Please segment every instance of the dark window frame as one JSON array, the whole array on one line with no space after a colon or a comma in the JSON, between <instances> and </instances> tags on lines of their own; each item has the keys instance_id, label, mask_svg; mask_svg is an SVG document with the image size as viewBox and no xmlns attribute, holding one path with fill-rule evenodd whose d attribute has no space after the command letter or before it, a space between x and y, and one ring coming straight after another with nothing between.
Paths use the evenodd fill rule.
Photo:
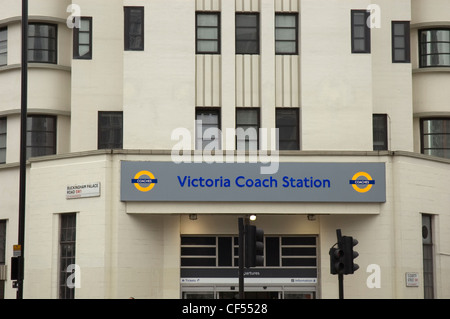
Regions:
<instances>
[{"instance_id":1,"label":"dark window frame","mask_svg":"<svg viewBox=\"0 0 450 319\"><path fill-rule=\"evenodd\" d=\"M259 145L260 141L259 130L261 126L261 111L259 107L251 107L253 108L247 107L238 107L237 109L236 107L235 118L235 122L236 130L240 127L243 126L253 126L257 128L256 131L257 135L256 136L256 150L238 149L238 137L237 130L236 133L236 150L243 151L255 151L260 149ZM243 123L239 123L238 125L238 111L256 111L257 113L257 122L256 124L250 123L247 124Z\"/></svg>"},{"instance_id":2,"label":"dark window frame","mask_svg":"<svg viewBox=\"0 0 450 319\"><path fill-rule=\"evenodd\" d=\"M445 120L450 122L450 117L431 117L427 118L421 118L420 121L420 128L421 154L440 157L436 155L425 154L425 150L436 150L440 149L447 150L450 152L450 148L438 147L440 148L425 148L425 143L424 122L426 121L441 120ZM449 127L448 133L444 133L440 132L436 133L429 133L425 134L428 136L431 135L448 135L449 140L450 138L450 124ZM442 157L445 158L447 157Z\"/></svg>"},{"instance_id":3,"label":"dark window frame","mask_svg":"<svg viewBox=\"0 0 450 319\"><path fill-rule=\"evenodd\" d=\"M449 47L450 45L450 41L446 42L447 41L426 41L425 44L422 40L422 34L423 32L432 31L448 31L450 34L450 27L435 27L433 28L419 29L418 32L418 44L419 48L418 49L419 55L418 60L419 58L419 68L441 67L450 67L450 63L447 65L437 65L431 64L433 65L424 64L422 60L423 56L433 55L437 56L442 55L449 55L450 57L450 50L449 53L432 53L428 54L423 52L423 45L426 45L432 43L449 43Z\"/></svg>"},{"instance_id":4,"label":"dark window frame","mask_svg":"<svg viewBox=\"0 0 450 319\"><path fill-rule=\"evenodd\" d=\"M351 10L351 51L352 53L361 54L367 54L371 53L371 31L369 27L367 25L367 20L370 16L370 12L366 10ZM356 24L355 19L355 14L359 13L358 14L364 13L364 21L362 25L360 24ZM362 37L355 37L355 27L360 27L363 26L364 28L364 36ZM365 48L364 50L357 50L355 46L355 41L357 40L364 40L364 44Z\"/></svg>"},{"instance_id":5,"label":"dark window frame","mask_svg":"<svg viewBox=\"0 0 450 319\"><path fill-rule=\"evenodd\" d=\"M261 48L260 31L261 33L260 26L261 25L260 18L260 14L257 12L237 12L235 15L235 54L238 55L259 55L260 53ZM254 27L244 27L238 26L236 21L238 16L254 16L256 17L257 25ZM237 36L238 29L255 29L256 27L256 40L248 39L238 40L238 34ZM247 42L249 41L256 42L256 51L249 51L245 52L241 51L238 52L238 42Z\"/></svg>"},{"instance_id":6,"label":"dark window frame","mask_svg":"<svg viewBox=\"0 0 450 319\"><path fill-rule=\"evenodd\" d=\"M60 215L59 236L59 295L59 299L75 299L75 289L67 287L67 280L72 274L67 272L67 267L72 264L75 264L76 252L76 227L77 219L76 213L65 213Z\"/></svg>"},{"instance_id":7,"label":"dark window frame","mask_svg":"<svg viewBox=\"0 0 450 319\"><path fill-rule=\"evenodd\" d=\"M4 27L0 27L0 32L5 32L6 36L6 39L2 41L0 41L0 45L2 42L6 43L6 51L0 54L1 57L2 55L6 57L5 62L4 64L0 64L0 66L6 66L8 62L7 56L8 52L8 27L6 26Z\"/></svg>"},{"instance_id":8,"label":"dark window frame","mask_svg":"<svg viewBox=\"0 0 450 319\"><path fill-rule=\"evenodd\" d=\"M196 48L196 54L221 54L221 16L220 12L212 11L197 11L196 14L196 44L195 42ZM201 15L213 15L217 16L217 25L216 27L212 26L199 26L198 23L198 17ZM217 39L200 39L198 38L198 34L199 28L217 29ZM217 50L215 51L200 51L199 48L198 43L202 41L216 41L217 43Z\"/></svg>"},{"instance_id":9,"label":"dark window frame","mask_svg":"<svg viewBox=\"0 0 450 319\"><path fill-rule=\"evenodd\" d=\"M297 124L296 135L296 139L294 140L296 145L296 149L281 148L280 145L280 140L278 140L278 148L280 150L300 150L300 109L298 108L287 108L277 107L275 110L275 127L279 129L281 128L278 124L277 119L278 121L278 111L295 110L296 114L296 118L295 121ZM281 126L282 127L291 127L284 125L286 126ZM279 134L278 132L278 139L279 139L280 132ZM287 140L285 141L289 141L291 140Z\"/></svg>"},{"instance_id":10,"label":"dark window frame","mask_svg":"<svg viewBox=\"0 0 450 319\"><path fill-rule=\"evenodd\" d=\"M98 127L97 144L97 149L123 149L123 111L98 111L98 122L97 129ZM118 115L121 114L121 121L120 128L116 126L112 125L105 127L101 125L102 116L113 115ZM105 137L111 137L111 132L121 130L121 140L119 144L107 142L101 139Z\"/></svg>"},{"instance_id":11,"label":"dark window frame","mask_svg":"<svg viewBox=\"0 0 450 319\"><path fill-rule=\"evenodd\" d=\"M222 145L221 138L222 140L221 125L222 117L221 113L221 108L219 107L197 107L195 111L195 121L197 121L197 115L201 112L217 113L218 120L217 127L219 135L218 139L219 139L218 143L219 143L218 147L220 148L218 149L222 149ZM198 143L197 126L197 122L195 124L195 149L198 150L204 150L203 143L203 130L202 132L202 136L201 138L202 144L200 149L197 143Z\"/></svg>"},{"instance_id":12,"label":"dark window frame","mask_svg":"<svg viewBox=\"0 0 450 319\"><path fill-rule=\"evenodd\" d=\"M28 38L27 36L28 41L35 38L44 39L54 39L54 43L55 49L34 49L30 48L30 44L28 47L28 62L31 63L38 63L57 64L58 62L58 26L57 24L38 22L31 22L30 21L29 26L34 25L45 25L45 26L54 28L55 32L55 37L34 36L30 36L30 31L28 31ZM43 51L54 52L54 60L49 59L45 61L43 60L38 60L30 59L30 53L33 51ZM49 41L49 46L47 47L50 47L50 43Z\"/></svg>"},{"instance_id":13,"label":"dark window frame","mask_svg":"<svg viewBox=\"0 0 450 319\"><path fill-rule=\"evenodd\" d=\"M124 51L144 51L145 45L145 10L143 6L125 6L124 9ZM131 15L131 10L136 10L140 11L142 21L140 31L140 35L131 35L131 25L132 23L130 15ZM141 36L142 40L141 41L141 45L136 47L132 47L130 43L132 36Z\"/></svg>"},{"instance_id":14,"label":"dark window frame","mask_svg":"<svg viewBox=\"0 0 450 319\"><path fill-rule=\"evenodd\" d=\"M3 160L1 156L0 159L0 164L4 164L6 163L6 159L7 141L7 117L0 117L0 123L4 122L4 131L3 133L1 129L0 132L0 139L3 139L4 137L4 142L5 146L3 147L0 146L0 151L3 150L5 155L4 159Z\"/></svg>"},{"instance_id":15,"label":"dark window frame","mask_svg":"<svg viewBox=\"0 0 450 319\"><path fill-rule=\"evenodd\" d=\"M299 53L299 25L298 21L299 21L298 17L298 13L285 13L277 12L275 15L275 54L278 55L298 55ZM277 27L276 24L276 17L279 16L294 16L295 18L295 26L294 28L290 27ZM276 35L276 30L278 29L294 29L295 31L295 39L293 40L277 40ZM295 52L277 52L276 45L277 42L295 42Z\"/></svg>"},{"instance_id":16,"label":"dark window frame","mask_svg":"<svg viewBox=\"0 0 450 319\"><path fill-rule=\"evenodd\" d=\"M82 20L90 22L89 23L89 31L82 31L80 30L81 26L81 24L79 29L75 27L73 30L73 59L87 60L91 60L93 55L92 53L93 49L92 41L93 35L93 21L92 17L80 17L80 24ZM79 40L79 34L81 33L89 33L89 51L88 53L81 56L79 53L79 49L80 45Z\"/></svg>"},{"instance_id":17,"label":"dark window frame","mask_svg":"<svg viewBox=\"0 0 450 319\"><path fill-rule=\"evenodd\" d=\"M391 25L392 57L392 63L411 63L410 56L410 21L391 21ZM404 25L404 29L405 33L404 35L396 35L395 32L395 25ZM395 56L395 51L398 50L402 50L400 49L404 49L404 53L405 57L404 59L396 59ZM404 48L396 47L395 40L397 38L403 38L405 47Z\"/></svg>"},{"instance_id":18,"label":"dark window frame","mask_svg":"<svg viewBox=\"0 0 450 319\"><path fill-rule=\"evenodd\" d=\"M373 149L374 151L381 150L388 150L389 145L388 144L388 136L389 132L388 125L388 118L387 114L373 114ZM383 143L381 147L375 145L375 138L376 134L375 129L376 131L375 124L375 118L379 117L377 118L383 118L384 120L385 127L384 138L381 142Z\"/></svg>"},{"instance_id":19,"label":"dark window frame","mask_svg":"<svg viewBox=\"0 0 450 319\"><path fill-rule=\"evenodd\" d=\"M32 142L27 139L26 147L27 159L31 157L43 156L52 155L56 154L57 148L57 117L52 115L43 115L39 114L35 115L27 115L27 134L39 133L44 133L53 134L52 146L40 145L33 145ZM39 118L43 118L52 119L54 122L54 131L48 130L33 130L28 127L28 119L34 119ZM39 150L46 149L51 150L42 155L33 155L33 151ZM33 138L30 139L33 140Z\"/></svg>"}]
</instances>

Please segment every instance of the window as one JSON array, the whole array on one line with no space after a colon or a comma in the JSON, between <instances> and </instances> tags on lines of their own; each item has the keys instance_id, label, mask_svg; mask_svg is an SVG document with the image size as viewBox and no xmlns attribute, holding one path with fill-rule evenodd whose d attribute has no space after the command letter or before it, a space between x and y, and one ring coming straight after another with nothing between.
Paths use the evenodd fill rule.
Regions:
<instances>
[{"instance_id":1,"label":"window","mask_svg":"<svg viewBox=\"0 0 450 319\"><path fill-rule=\"evenodd\" d=\"M289 54L294 55L298 54L298 19L297 14L275 14L275 50L276 54Z\"/></svg>"},{"instance_id":2,"label":"window","mask_svg":"<svg viewBox=\"0 0 450 319\"><path fill-rule=\"evenodd\" d=\"M220 110L216 109L197 109L196 114L196 150L220 150Z\"/></svg>"},{"instance_id":3,"label":"window","mask_svg":"<svg viewBox=\"0 0 450 319\"><path fill-rule=\"evenodd\" d=\"M6 152L7 132L7 121L6 117L4 118L0 118L0 164L6 163Z\"/></svg>"},{"instance_id":4,"label":"window","mask_svg":"<svg viewBox=\"0 0 450 319\"><path fill-rule=\"evenodd\" d=\"M28 62L50 63L57 64L57 26L52 24L34 23L30 23L28 33Z\"/></svg>"},{"instance_id":5,"label":"window","mask_svg":"<svg viewBox=\"0 0 450 319\"><path fill-rule=\"evenodd\" d=\"M238 267L239 263L238 245L238 236L181 236L181 268L203 268ZM269 267L286 268L298 267L315 274L317 267L317 239L313 236L265 236L264 255L265 262L263 267Z\"/></svg>"},{"instance_id":6,"label":"window","mask_svg":"<svg viewBox=\"0 0 450 319\"><path fill-rule=\"evenodd\" d=\"M437 118L435 119L423 119L421 124L422 146L422 153L424 154L447 158L450 158L450 118Z\"/></svg>"},{"instance_id":7,"label":"window","mask_svg":"<svg viewBox=\"0 0 450 319\"><path fill-rule=\"evenodd\" d=\"M257 14L240 13L236 15L236 54L259 54L260 47L259 42L259 15Z\"/></svg>"},{"instance_id":8,"label":"window","mask_svg":"<svg viewBox=\"0 0 450 319\"><path fill-rule=\"evenodd\" d=\"M427 30L419 30L419 53L420 51L419 63L420 67L450 67L450 29L431 29Z\"/></svg>"},{"instance_id":9,"label":"window","mask_svg":"<svg viewBox=\"0 0 450 319\"><path fill-rule=\"evenodd\" d=\"M59 261L60 265L59 288L59 299L74 299L75 292L73 287L69 287L68 283L69 276L74 276L68 269L69 265L75 265L76 232L76 213L68 213L66 214L60 214L60 232L59 245L60 253Z\"/></svg>"},{"instance_id":10,"label":"window","mask_svg":"<svg viewBox=\"0 0 450 319\"><path fill-rule=\"evenodd\" d=\"M410 21L392 21L392 63L410 63Z\"/></svg>"},{"instance_id":11,"label":"window","mask_svg":"<svg viewBox=\"0 0 450 319\"><path fill-rule=\"evenodd\" d=\"M56 117L50 116L33 115L27 117L27 144L26 155L27 159L31 157L42 156L56 154Z\"/></svg>"},{"instance_id":12,"label":"window","mask_svg":"<svg viewBox=\"0 0 450 319\"><path fill-rule=\"evenodd\" d=\"M365 10L351 10L351 26L352 48L351 46L352 53L371 53L370 42L370 29L367 25L367 20L369 17L369 12Z\"/></svg>"},{"instance_id":13,"label":"window","mask_svg":"<svg viewBox=\"0 0 450 319\"><path fill-rule=\"evenodd\" d=\"M7 28L0 28L0 66L7 65Z\"/></svg>"},{"instance_id":14,"label":"window","mask_svg":"<svg viewBox=\"0 0 450 319\"><path fill-rule=\"evenodd\" d=\"M125 29L125 33L124 37L125 41L125 50L130 51L144 51L144 7L124 7Z\"/></svg>"},{"instance_id":15,"label":"window","mask_svg":"<svg viewBox=\"0 0 450 319\"><path fill-rule=\"evenodd\" d=\"M219 13L197 13L196 18L196 54L220 54L220 17Z\"/></svg>"},{"instance_id":16,"label":"window","mask_svg":"<svg viewBox=\"0 0 450 319\"><path fill-rule=\"evenodd\" d=\"M278 128L278 150L299 150L300 146L299 145L299 109L293 108L276 108L276 128Z\"/></svg>"},{"instance_id":17,"label":"window","mask_svg":"<svg viewBox=\"0 0 450 319\"><path fill-rule=\"evenodd\" d=\"M259 120L259 109L251 108L247 108L243 109L236 109L236 149L238 150L251 151L258 150L258 146Z\"/></svg>"},{"instance_id":18,"label":"window","mask_svg":"<svg viewBox=\"0 0 450 319\"><path fill-rule=\"evenodd\" d=\"M424 299L434 299L434 282L433 259L434 259L433 254L432 225L432 216L427 214L422 214L422 226L423 260L423 277L424 295Z\"/></svg>"},{"instance_id":19,"label":"window","mask_svg":"<svg viewBox=\"0 0 450 319\"><path fill-rule=\"evenodd\" d=\"M73 41L73 59L92 59L92 17L81 17L80 22L80 28L74 28Z\"/></svg>"},{"instance_id":20,"label":"window","mask_svg":"<svg viewBox=\"0 0 450 319\"><path fill-rule=\"evenodd\" d=\"M373 114L373 150L388 150L388 134L387 115L385 114Z\"/></svg>"},{"instance_id":21,"label":"window","mask_svg":"<svg viewBox=\"0 0 450 319\"><path fill-rule=\"evenodd\" d=\"M98 149L123 149L123 112L98 112Z\"/></svg>"}]
</instances>

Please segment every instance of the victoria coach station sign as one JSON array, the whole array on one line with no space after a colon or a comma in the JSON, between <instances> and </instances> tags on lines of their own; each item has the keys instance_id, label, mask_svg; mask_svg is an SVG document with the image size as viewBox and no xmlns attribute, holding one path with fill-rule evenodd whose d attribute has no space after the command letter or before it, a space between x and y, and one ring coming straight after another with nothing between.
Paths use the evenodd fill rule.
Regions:
<instances>
[{"instance_id":1,"label":"victoria coach station sign","mask_svg":"<svg viewBox=\"0 0 450 319\"><path fill-rule=\"evenodd\" d=\"M121 161L121 201L190 201L225 202L229 201L238 202L385 202L386 198L385 163L290 163L280 162L278 170L275 174L260 174L260 163L186 163L139 161Z\"/></svg>"}]
</instances>

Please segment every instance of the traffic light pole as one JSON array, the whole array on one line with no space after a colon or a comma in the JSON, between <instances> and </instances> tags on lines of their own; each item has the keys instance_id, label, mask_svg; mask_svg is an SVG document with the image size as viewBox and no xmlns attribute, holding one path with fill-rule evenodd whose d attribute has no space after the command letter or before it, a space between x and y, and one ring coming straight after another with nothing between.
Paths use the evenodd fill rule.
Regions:
<instances>
[{"instance_id":1,"label":"traffic light pole","mask_svg":"<svg viewBox=\"0 0 450 319\"><path fill-rule=\"evenodd\" d=\"M21 118L20 141L20 161L19 184L19 202L18 235L18 244L20 245L19 268L17 286L17 299L22 299L23 297L24 256L25 223L25 211L26 199L25 195L26 189L26 135L27 113L27 100L28 78L28 0L22 0L22 31L21 74Z\"/></svg>"},{"instance_id":2,"label":"traffic light pole","mask_svg":"<svg viewBox=\"0 0 450 319\"><path fill-rule=\"evenodd\" d=\"M344 299L344 290L343 283L344 279L344 275L342 272L338 274L339 293L339 299ZM342 247L342 242L343 244L342 238L341 229L336 229L337 240L339 248L340 247Z\"/></svg>"}]
</instances>

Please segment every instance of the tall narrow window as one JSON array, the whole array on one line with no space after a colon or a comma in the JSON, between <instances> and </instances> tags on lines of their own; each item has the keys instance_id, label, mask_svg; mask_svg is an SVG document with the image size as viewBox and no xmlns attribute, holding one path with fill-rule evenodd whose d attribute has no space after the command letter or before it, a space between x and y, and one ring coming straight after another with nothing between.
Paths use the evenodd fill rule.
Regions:
<instances>
[{"instance_id":1,"label":"tall narrow window","mask_svg":"<svg viewBox=\"0 0 450 319\"><path fill-rule=\"evenodd\" d=\"M124 37L125 43L125 50L130 51L144 51L144 7L124 7L124 19L125 33Z\"/></svg>"},{"instance_id":2,"label":"tall narrow window","mask_svg":"<svg viewBox=\"0 0 450 319\"><path fill-rule=\"evenodd\" d=\"M422 145L421 143L422 153L424 154L447 158L450 158L450 118L436 118L432 119L423 119L421 124Z\"/></svg>"},{"instance_id":3,"label":"tall narrow window","mask_svg":"<svg viewBox=\"0 0 450 319\"><path fill-rule=\"evenodd\" d=\"M196 54L220 54L220 13L209 13L199 12L196 16Z\"/></svg>"},{"instance_id":4,"label":"tall narrow window","mask_svg":"<svg viewBox=\"0 0 450 319\"><path fill-rule=\"evenodd\" d=\"M388 148L388 134L387 115L385 114L373 114L373 150L387 150Z\"/></svg>"},{"instance_id":5,"label":"tall narrow window","mask_svg":"<svg viewBox=\"0 0 450 319\"><path fill-rule=\"evenodd\" d=\"M69 213L67 214L61 214L60 219L59 257L60 270L59 271L59 299L74 299L75 295L74 287L68 286L68 281L72 282L68 277L74 274L67 270L70 265L75 265L76 232L76 213Z\"/></svg>"},{"instance_id":6,"label":"tall narrow window","mask_svg":"<svg viewBox=\"0 0 450 319\"><path fill-rule=\"evenodd\" d=\"M7 138L7 119L5 116L4 118L0 118L0 164L6 163L6 150L7 144L6 146Z\"/></svg>"},{"instance_id":7,"label":"tall narrow window","mask_svg":"<svg viewBox=\"0 0 450 319\"><path fill-rule=\"evenodd\" d=\"M92 17L80 17L80 28L74 28L73 39L73 59L92 59Z\"/></svg>"},{"instance_id":8,"label":"tall narrow window","mask_svg":"<svg viewBox=\"0 0 450 319\"><path fill-rule=\"evenodd\" d=\"M28 33L28 62L46 63L50 63L57 64L57 26L52 24L34 23L30 23Z\"/></svg>"},{"instance_id":9,"label":"tall narrow window","mask_svg":"<svg viewBox=\"0 0 450 319\"><path fill-rule=\"evenodd\" d=\"M450 29L430 29L428 30L420 30L419 33L419 67L450 67Z\"/></svg>"},{"instance_id":10,"label":"tall narrow window","mask_svg":"<svg viewBox=\"0 0 450 319\"><path fill-rule=\"evenodd\" d=\"M98 112L98 149L123 149L123 112Z\"/></svg>"},{"instance_id":11,"label":"tall narrow window","mask_svg":"<svg viewBox=\"0 0 450 319\"><path fill-rule=\"evenodd\" d=\"M297 14L285 14L277 13L275 16L275 54L289 54L293 55L298 54L298 19Z\"/></svg>"},{"instance_id":12,"label":"tall narrow window","mask_svg":"<svg viewBox=\"0 0 450 319\"><path fill-rule=\"evenodd\" d=\"M352 48L351 46L352 53L371 53L371 48L370 43L371 45L370 29L367 24L367 20L369 17L369 12L365 10L351 10L351 28Z\"/></svg>"},{"instance_id":13,"label":"tall narrow window","mask_svg":"<svg viewBox=\"0 0 450 319\"><path fill-rule=\"evenodd\" d=\"M431 215L426 214L422 214L422 236L423 242L423 274L424 296L425 299L434 299L434 285L433 256L434 256L433 251L432 228L432 219Z\"/></svg>"},{"instance_id":14,"label":"tall narrow window","mask_svg":"<svg viewBox=\"0 0 450 319\"><path fill-rule=\"evenodd\" d=\"M299 133L299 109L295 108L276 108L276 127L278 130L278 150L300 150Z\"/></svg>"},{"instance_id":15,"label":"tall narrow window","mask_svg":"<svg viewBox=\"0 0 450 319\"><path fill-rule=\"evenodd\" d=\"M259 14L253 13L240 13L236 15L236 19L235 23L236 31L236 54L259 54L260 50L259 36Z\"/></svg>"},{"instance_id":16,"label":"tall narrow window","mask_svg":"<svg viewBox=\"0 0 450 319\"><path fill-rule=\"evenodd\" d=\"M410 21L392 21L392 63L410 63Z\"/></svg>"},{"instance_id":17,"label":"tall narrow window","mask_svg":"<svg viewBox=\"0 0 450 319\"><path fill-rule=\"evenodd\" d=\"M259 121L259 109L253 108L244 108L236 110L236 150L242 150L249 151L258 150Z\"/></svg>"},{"instance_id":18,"label":"tall narrow window","mask_svg":"<svg viewBox=\"0 0 450 319\"><path fill-rule=\"evenodd\" d=\"M56 117L52 116L30 115L27 119L27 148L26 155L27 159L31 157L42 156L56 154Z\"/></svg>"},{"instance_id":19,"label":"tall narrow window","mask_svg":"<svg viewBox=\"0 0 450 319\"><path fill-rule=\"evenodd\" d=\"M196 112L196 150L220 150L220 111L217 109L203 109L199 108Z\"/></svg>"},{"instance_id":20,"label":"tall narrow window","mask_svg":"<svg viewBox=\"0 0 450 319\"><path fill-rule=\"evenodd\" d=\"M6 27L4 28L0 28L0 66L8 65L7 64L7 29Z\"/></svg>"}]
</instances>

